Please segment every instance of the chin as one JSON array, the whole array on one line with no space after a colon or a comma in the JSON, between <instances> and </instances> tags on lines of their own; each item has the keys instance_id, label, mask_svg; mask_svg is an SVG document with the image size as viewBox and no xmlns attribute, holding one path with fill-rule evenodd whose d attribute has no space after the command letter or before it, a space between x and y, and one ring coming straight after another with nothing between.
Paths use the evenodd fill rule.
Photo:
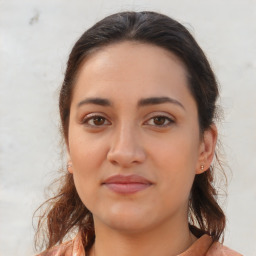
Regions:
<instances>
[{"instance_id":1,"label":"chin","mask_svg":"<svg viewBox=\"0 0 256 256\"><path fill-rule=\"evenodd\" d=\"M113 222L109 223L109 226L110 228L123 233L129 234L133 234L138 233L142 231L147 229L148 228L148 224L133 220L132 219L128 220L127 219L125 220L116 220Z\"/></svg>"},{"instance_id":2,"label":"chin","mask_svg":"<svg viewBox=\"0 0 256 256\"><path fill-rule=\"evenodd\" d=\"M124 232L128 234L132 234L140 232L140 231L148 229L149 227L153 225L151 218L149 218L150 214L143 214L136 211L134 212L130 211L126 211L125 209L120 213L111 214L107 215L105 214L103 221L104 221L106 225L112 229L119 230L120 232Z\"/></svg>"}]
</instances>

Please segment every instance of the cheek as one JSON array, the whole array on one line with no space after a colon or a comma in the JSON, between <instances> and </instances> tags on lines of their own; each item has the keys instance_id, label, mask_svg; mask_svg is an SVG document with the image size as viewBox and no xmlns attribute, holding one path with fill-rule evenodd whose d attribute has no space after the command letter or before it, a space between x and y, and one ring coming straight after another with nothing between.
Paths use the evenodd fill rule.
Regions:
<instances>
[{"instance_id":1,"label":"cheek","mask_svg":"<svg viewBox=\"0 0 256 256\"><path fill-rule=\"evenodd\" d=\"M162 189L166 191L170 191L170 196L176 197L182 197L184 194L184 200L188 197L195 175L196 166L198 159L198 141L195 135L191 137L191 133L183 133L175 133L175 136L171 136L163 141L156 141L151 145L154 145L154 151L152 148L151 154L152 158L157 169L156 171L158 178L162 183Z\"/></svg>"},{"instance_id":2,"label":"cheek","mask_svg":"<svg viewBox=\"0 0 256 256\"><path fill-rule=\"evenodd\" d=\"M92 211L92 206L96 200L97 196L98 188L100 185L100 178L98 170L99 162L97 158L99 158L99 151L96 155L94 149L88 150L88 147L81 146L77 144L72 145L76 146L70 155L72 160L73 166L73 176L76 189L79 196L81 200L88 210Z\"/></svg>"},{"instance_id":3,"label":"cheek","mask_svg":"<svg viewBox=\"0 0 256 256\"><path fill-rule=\"evenodd\" d=\"M159 165L165 166L164 170L165 169L170 169L175 172L182 172L182 170L187 171L195 171L196 164L198 159L199 139L195 138L198 137L190 131L188 132L180 132L174 133L168 136L161 140L156 140L151 143L151 157L157 161Z\"/></svg>"},{"instance_id":4,"label":"cheek","mask_svg":"<svg viewBox=\"0 0 256 256\"><path fill-rule=\"evenodd\" d=\"M90 206L91 203L88 200L97 196L97 189L100 184L100 179L102 175L100 172L100 167L102 163L106 157L107 147L104 143L103 139L97 138L97 136L86 136L85 132L81 129L72 127L70 130L69 143L69 152L73 167L73 175L76 188L79 195L84 204Z\"/></svg>"},{"instance_id":5,"label":"cheek","mask_svg":"<svg viewBox=\"0 0 256 256\"><path fill-rule=\"evenodd\" d=\"M69 145L70 155L74 167L78 170L82 170L90 172L90 170L94 168L99 165L106 156L107 148L106 142L104 144L105 139L97 134L89 134L84 131L83 127L79 126L74 127L70 127Z\"/></svg>"}]
</instances>

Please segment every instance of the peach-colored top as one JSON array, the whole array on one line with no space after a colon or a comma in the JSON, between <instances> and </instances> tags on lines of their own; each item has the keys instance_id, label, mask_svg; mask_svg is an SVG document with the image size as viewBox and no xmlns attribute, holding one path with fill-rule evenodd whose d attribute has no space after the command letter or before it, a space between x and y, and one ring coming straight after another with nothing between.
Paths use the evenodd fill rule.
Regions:
<instances>
[{"instance_id":1,"label":"peach-colored top","mask_svg":"<svg viewBox=\"0 0 256 256\"><path fill-rule=\"evenodd\" d=\"M218 242L212 243L211 237L207 235L203 235L198 239L184 252L176 256L242 256L242 254L236 252L230 249ZM36 256L86 256L82 243L80 233L74 239L45 251Z\"/></svg>"}]
</instances>

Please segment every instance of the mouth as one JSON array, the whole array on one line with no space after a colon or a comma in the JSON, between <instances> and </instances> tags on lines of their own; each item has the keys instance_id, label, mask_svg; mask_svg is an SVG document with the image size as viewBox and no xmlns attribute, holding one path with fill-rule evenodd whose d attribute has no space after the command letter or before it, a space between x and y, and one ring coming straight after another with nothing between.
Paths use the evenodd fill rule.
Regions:
<instances>
[{"instance_id":1,"label":"mouth","mask_svg":"<svg viewBox=\"0 0 256 256\"><path fill-rule=\"evenodd\" d=\"M130 194L138 192L146 189L152 185L154 184L150 181L141 176L137 175L131 175L127 176L121 175L116 175L110 177L103 182L102 185L114 192L122 194Z\"/></svg>"}]
</instances>

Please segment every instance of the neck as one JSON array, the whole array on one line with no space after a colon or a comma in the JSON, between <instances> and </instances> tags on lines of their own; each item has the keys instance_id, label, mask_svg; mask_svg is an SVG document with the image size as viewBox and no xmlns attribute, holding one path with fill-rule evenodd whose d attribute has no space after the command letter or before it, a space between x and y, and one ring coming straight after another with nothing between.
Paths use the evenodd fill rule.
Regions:
<instances>
[{"instance_id":1,"label":"neck","mask_svg":"<svg viewBox=\"0 0 256 256\"><path fill-rule=\"evenodd\" d=\"M97 220L95 223L95 230L96 238L92 249L89 255L92 256L108 256L112 255L127 256L174 256L180 254L190 247L197 238L190 233L187 221L178 222L177 221L169 221L169 223L164 222L156 227L149 230L139 231L141 232L128 233L110 229L109 227L102 225L97 225Z\"/></svg>"}]
</instances>

